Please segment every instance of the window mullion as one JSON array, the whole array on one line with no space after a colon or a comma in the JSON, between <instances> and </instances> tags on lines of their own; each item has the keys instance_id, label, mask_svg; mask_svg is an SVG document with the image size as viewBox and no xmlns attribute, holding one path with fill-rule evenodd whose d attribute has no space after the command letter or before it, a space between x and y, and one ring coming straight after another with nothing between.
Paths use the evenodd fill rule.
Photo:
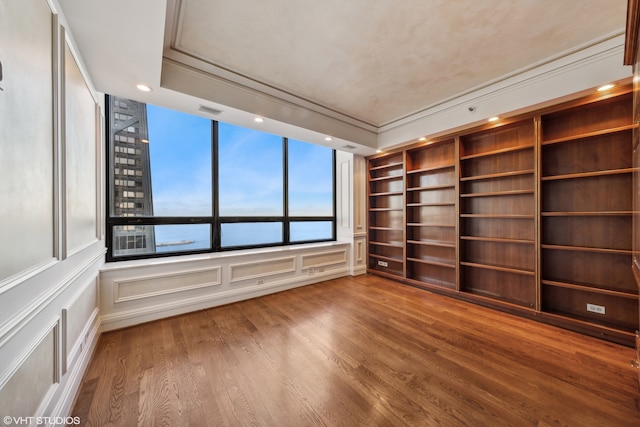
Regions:
<instances>
[{"instance_id":1,"label":"window mullion","mask_svg":"<svg viewBox=\"0 0 640 427\"><path fill-rule=\"evenodd\" d=\"M289 244L290 242L289 210L288 205L288 196L289 192L288 179L288 139L283 136L283 218L283 244Z\"/></svg>"},{"instance_id":2,"label":"window mullion","mask_svg":"<svg viewBox=\"0 0 640 427\"><path fill-rule=\"evenodd\" d=\"M220 204L219 195L219 130L218 122L212 119L212 182L213 223L211 226L211 240L214 251L219 251L221 247L221 229L219 208Z\"/></svg>"}]
</instances>

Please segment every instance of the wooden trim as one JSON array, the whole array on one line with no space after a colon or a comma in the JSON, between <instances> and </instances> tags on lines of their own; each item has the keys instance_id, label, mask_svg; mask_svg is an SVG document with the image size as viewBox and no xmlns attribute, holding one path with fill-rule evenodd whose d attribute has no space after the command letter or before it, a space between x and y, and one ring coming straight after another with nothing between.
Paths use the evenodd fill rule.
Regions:
<instances>
[{"instance_id":1,"label":"wooden trim","mask_svg":"<svg viewBox=\"0 0 640 427\"><path fill-rule=\"evenodd\" d=\"M626 31L624 55L624 65L634 65L638 49L638 37L640 30L640 0L627 0L627 14Z\"/></svg>"}]
</instances>

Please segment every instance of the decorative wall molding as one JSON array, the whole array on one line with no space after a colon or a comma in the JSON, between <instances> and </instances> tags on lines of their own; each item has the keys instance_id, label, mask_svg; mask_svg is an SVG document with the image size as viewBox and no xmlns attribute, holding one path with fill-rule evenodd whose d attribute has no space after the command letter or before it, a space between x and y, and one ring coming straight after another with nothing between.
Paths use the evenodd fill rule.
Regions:
<instances>
[{"instance_id":1,"label":"decorative wall molding","mask_svg":"<svg viewBox=\"0 0 640 427\"><path fill-rule=\"evenodd\" d=\"M56 258L51 258L40 263L35 265L30 268L8 278L0 282L0 295L19 285L33 277L49 269L60 261ZM0 336L2 335L0 331Z\"/></svg>"},{"instance_id":2,"label":"decorative wall molding","mask_svg":"<svg viewBox=\"0 0 640 427\"><path fill-rule=\"evenodd\" d=\"M61 384L62 390L59 392L57 400L50 411L52 417L66 417L71 413L75 398L81 382L97 345L100 331L100 323L95 316L90 319L92 323L87 325L88 332L85 344L79 353L74 353L74 357L69 357L69 365L67 373L65 375L65 381ZM48 413L49 405L47 405L47 409L42 409L39 413Z\"/></svg>"},{"instance_id":3,"label":"decorative wall molding","mask_svg":"<svg viewBox=\"0 0 640 427\"><path fill-rule=\"evenodd\" d=\"M270 259L262 261L251 261L229 265L229 282L232 283L251 279L255 279L268 276L271 276L275 274L292 273L296 271L296 256L290 256L292 257Z\"/></svg>"},{"instance_id":4,"label":"decorative wall molding","mask_svg":"<svg viewBox=\"0 0 640 427\"><path fill-rule=\"evenodd\" d=\"M19 356L14 359L10 364L6 365L5 370L0 375L0 390L2 390L9 381L33 353L37 347L41 345L47 336L54 332L54 342L57 342L60 332L60 318L56 318L45 326L37 336L31 340L29 344L25 346ZM59 372L56 372L56 365L59 360L59 349L52 343L51 353L53 353L54 361L53 365L51 366L52 372L52 382L59 382Z\"/></svg>"},{"instance_id":5,"label":"decorative wall molding","mask_svg":"<svg viewBox=\"0 0 640 427\"><path fill-rule=\"evenodd\" d=\"M99 313L99 285L98 276L91 280L73 296L61 311L62 339L62 349L61 354L63 375L75 362L75 360L84 349L88 335L91 329L95 327L96 320ZM76 322L80 321L82 326L78 334L74 336L70 336L71 332L75 328L68 328L68 320L74 320L74 308L82 302L82 298L86 295L88 291L93 291L93 298L90 302L91 310L87 318L75 319ZM71 343L71 348L68 347Z\"/></svg>"},{"instance_id":6,"label":"decorative wall molding","mask_svg":"<svg viewBox=\"0 0 640 427\"><path fill-rule=\"evenodd\" d=\"M348 251L345 247L345 249L328 252L323 252L307 254L301 254L301 269L304 270L315 268L319 268L332 265L341 264L346 264L348 261Z\"/></svg>"},{"instance_id":7,"label":"decorative wall molding","mask_svg":"<svg viewBox=\"0 0 640 427\"><path fill-rule=\"evenodd\" d=\"M169 273L155 274L129 279L114 281L114 303L116 304L128 301L181 292L190 290L218 286L222 283L220 266L215 267L178 271Z\"/></svg>"},{"instance_id":8,"label":"decorative wall molding","mask_svg":"<svg viewBox=\"0 0 640 427\"><path fill-rule=\"evenodd\" d=\"M99 308L97 306L93 311L81 332L81 334L69 351L67 351L66 347L63 347L63 367L64 371L63 374L67 373L69 369L76 365L80 356L87 350L88 344L90 341L90 334L100 325L97 322L99 312Z\"/></svg>"},{"instance_id":9,"label":"decorative wall molding","mask_svg":"<svg viewBox=\"0 0 640 427\"><path fill-rule=\"evenodd\" d=\"M340 169L340 179L341 185L338 193L340 197L340 216L339 214L340 227L347 229L351 227L352 219L351 205L352 191L351 161L344 161L340 163L339 171Z\"/></svg>"},{"instance_id":10,"label":"decorative wall molding","mask_svg":"<svg viewBox=\"0 0 640 427\"><path fill-rule=\"evenodd\" d=\"M0 326L0 347L3 346L55 299L92 267L96 268L103 263L106 249L93 255L87 262L80 265L70 272L67 277L63 278L56 284L51 286L47 292L33 299L31 303L23 308Z\"/></svg>"}]
</instances>

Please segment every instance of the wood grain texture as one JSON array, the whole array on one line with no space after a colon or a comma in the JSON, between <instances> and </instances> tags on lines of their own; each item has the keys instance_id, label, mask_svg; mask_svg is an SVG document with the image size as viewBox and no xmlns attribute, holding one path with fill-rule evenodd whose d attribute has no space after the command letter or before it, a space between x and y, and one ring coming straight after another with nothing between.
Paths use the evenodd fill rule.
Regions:
<instances>
[{"instance_id":1,"label":"wood grain texture","mask_svg":"<svg viewBox=\"0 0 640 427\"><path fill-rule=\"evenodd\" d=\"M103 334L79 392L72 416L78 416L88 426L430 426L640 426L640 399L636 372L628 362L635 357L632 349L403 285L377 276L367 275L333 280L272 295Z\"/></svg>"}]
</instances>

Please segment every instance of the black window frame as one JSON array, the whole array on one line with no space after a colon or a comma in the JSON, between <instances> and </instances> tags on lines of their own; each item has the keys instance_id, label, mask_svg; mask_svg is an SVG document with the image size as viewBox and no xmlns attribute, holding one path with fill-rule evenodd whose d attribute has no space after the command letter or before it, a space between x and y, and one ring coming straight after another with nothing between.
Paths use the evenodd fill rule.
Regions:
<instances>
[{"instance_id":1,"label":"black window frame","mask_svg":"<svg viewBox=\"0 0 640 427\"><path fill-rule=\"evenodd\" d=\"M288 137L282 137L283 174L283 216L220 216L218 199L219 191L219 180L218 121L210 120L211 124L212 212L211 216L111 216L114 199L112 192L113 169L113 142L111 138L111 126L110 95L105 94L106 116L105 125L106 141L105 148L106 152L105 159L106 174L105 185L105 206L106 224L105 237L107 249L106 262L116 262L143 259L149 259L252 249L287 246L336 241L337 237L337 211L336 150L332 148L332 216L289 216L288 209L289 178L288 173ZM211 248L169 252L160 252L114 256L114 227L128 226L184 225L188 224L209 224ZM233 223L256 223L259 222L278 222L282 224L282 242L222 247L221 242L221 232L222 224ZM328 222L332 222L331 239L319 239L291 242L290 237L290 222Z\"/></svg>"}]
</instances>

